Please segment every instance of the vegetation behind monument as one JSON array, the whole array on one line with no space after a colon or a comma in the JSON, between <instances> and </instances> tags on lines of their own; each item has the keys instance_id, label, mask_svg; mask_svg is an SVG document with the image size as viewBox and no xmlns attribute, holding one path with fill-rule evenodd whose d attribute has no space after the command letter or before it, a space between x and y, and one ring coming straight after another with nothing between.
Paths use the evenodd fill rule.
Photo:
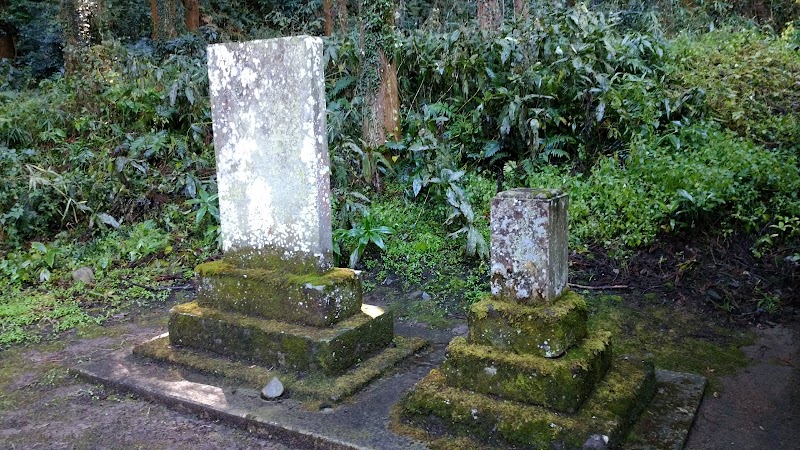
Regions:
<instances>
[{"instance_id":1,"label":"vegetation behind monument","mask_svg":"<svg viewBox=\"0 0 800 450\"><path fill-rule=\"evenodd\" d=\"M800 260L800 178L797 159L800 155L800 32L796 30L797 2L717 3L688 8L673 3L541 5L523 12L514 2L484 2L481 11L500 9L506 19L501 26L478 16L475 2L406 2L396 10L392 22L369 28L383 34L366 40L382 54L365 54L359 5L334 2L337 24L326 39L328 115L337 244L342 266L352 262L372 270L378 281L397 277L406 284L428 283L427 291L462 309L485 291L489 200L497 190L520 186L559 187L570 190L571 247L583 253L602 246L617 258L676 235L749 236L756 256L768 255L791 265ZM162 301L169 290L159 289L191 276L193 266L217 251L218 212L205 57L206 43L302 33L322 34L326 31L322 2L200 1L200 30L186 34L181 2L155 2L174 19L158 36L153 35L150 2L107 1L83 19L89 28L81 35L65 2L0 1L0 32L7 58L0 65L0 286L6 294L0 302L0 346L30 340L83 323L102 321L132 304ZM364 76L364 67L396 70L400 138L378 146L364 130L364 118L375 114L373 89L386 79ZM96 282L87 286L71 279L70 273L81 266L94 269ZM389 138L399 131L387 125Z\"/></svg>"}]
</instances>

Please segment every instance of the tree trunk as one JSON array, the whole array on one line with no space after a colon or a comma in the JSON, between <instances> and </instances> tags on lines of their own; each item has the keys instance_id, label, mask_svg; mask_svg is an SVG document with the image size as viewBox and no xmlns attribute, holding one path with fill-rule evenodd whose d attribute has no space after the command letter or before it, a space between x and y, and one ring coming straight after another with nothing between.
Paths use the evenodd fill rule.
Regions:
<instances>
[{"instance_id":1,"label":"tree trunk","mask_svg":"<svg viewBox=\"0 0 800 450\"><path fill-rule=\"evenodd\" d=\"M0 59L14 59L16 56L16 49L14 36L15 32L14 28L10 23L0 22ZM6 11L8 7L8 0L0 0L0 15L3 15Z\"/></svg>"},{"instance_id":2,"label":"tree trunk","mask_svg":"<svg viewBox=\"0 0 800 450\"><path fill-rule=\"evenodd\" d=\"M338 17L340 29L341 33L347 33L348 29L348 17L347 0L338 0L338 7L336 12Z\"/></svg>"},{"instance_id":3,"label":"tree trunk","mask_svg":"<svg viewBox=\"0 0 800 450\"><path fill-rule=\"evenodd\" d=\"M6 23L0 23L0 59L14 59L16 56L16 50L14 36L14 30L12 26Z\"/></svg>"},{"instance_id":4,"label":"tree trunk","mask_svg":"<svg viewBox=\"0 0 800 450\"><path fill-rule=\"evenodd\" d=\"M332 0L323 0L323 9L324 31L324 36L331 36L333 32L333 19Z\"/></svg>"},{"instance_id":5,"label":"tree trunk","mask_svg":"<svg viewBox=\"0 0 800 450\"><path fill-rule=\"evenodd\" d=\"M514 14L516 20L523 20L528 17L529 11L529 0L514 0Z\"/></svg>"},{"instance_id":6,"label":"tree trunk","mask_svg":"<svg viewBox=\"0 0 800 450\"><path fill-rule=\"evenodd\" d=\"M486 31L494 31L499 30L502 20L500 0L477 0L477 16L480 29Z\"/></svg>"},{"instance_id":7,"label":"tree trunk","mask_svg":"<svg viewBox=\"0 0 800 450\"><path fill-rule=\"evenodd\" d=\"M159 27L158 4L158 0L150 0L151 13L152 25L152 37L153 41L158 41L159 37Z\"/></svg>"},{"instance_id":8,"label":"tree trunk","mask_svg":"<svg viewBox=\"0 0 800 450\"><path fill-rule=\"evenodd\" d=\"M362 5L359 16L372 18L371 23L362 23L361 41L362 55L360 79L359 84L364 100L364 108L362 128L362 137L367 146L374 148L384 145L389 137L395 140L400 139L399 95L396 70L387 54L386 43L390 41L394 17L394 4L368 1L368 3Z\"/></svg>"},{"instance_id":9,"label":"tree trunk","mask_svg":"<svg viewBox=\"0 0 800 450\"><path fill-rule=\"evenodd\" d=\"M184 8L184 18L186 30L190 32L194 32L198 30L200 26L199 0L182 0Z\"/></svg>"},{"instance_id":10,"label":"tree trunk","mask_svg":"<svg viewBox=\"0 0 800 450\"><path fill-rule=\"evenodd\" d=\"M347 0L323 0L324 33L327 36L332 35L335 30L335 25L338 20L340 32L347 33L348 24L347 15Z\"/></svg>"}]
</instances>

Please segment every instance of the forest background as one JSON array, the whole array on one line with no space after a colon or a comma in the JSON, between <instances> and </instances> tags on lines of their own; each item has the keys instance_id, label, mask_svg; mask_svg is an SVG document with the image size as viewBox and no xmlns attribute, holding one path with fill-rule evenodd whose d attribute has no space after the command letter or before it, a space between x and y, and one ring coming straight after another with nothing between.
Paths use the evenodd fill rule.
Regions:
<instances>
[{"instance_id":1,"label":"forest background","mask_svg":"<svg viewBox=\"0 0 800 450\"><path fill-rule=\"evenodd\" d=\"M339 264L367 269L367 290L393 284L423 299L399 313L421 316L432 322L459 315L486 291L489 202L498 190L520 187L562 188L569 191L571 265L581 285L591 289L643 274L641 259L650 254L648 270L659 272L660 287L674 290L700 266L696 253L719 246L724 257L746 260L725 284L702 285L693 300L730 317L766 316L774 320L798 304L797 281L800 275L800 4L797 0L532 2L516 0L397 1L157 0L0 0L0 255L0 347L52 337L71 328L108 321L131 308L162 304L173 291L190 287L195 264L219 256L219 222L205 49L211 43L304 34L324 36L336 256Z\"/></svg>"}]
</instances>

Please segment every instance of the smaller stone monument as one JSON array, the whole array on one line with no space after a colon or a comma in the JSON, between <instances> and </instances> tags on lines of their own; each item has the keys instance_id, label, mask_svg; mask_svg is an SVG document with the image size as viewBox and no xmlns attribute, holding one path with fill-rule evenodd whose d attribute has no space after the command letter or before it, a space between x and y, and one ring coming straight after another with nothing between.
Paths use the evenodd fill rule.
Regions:
<instances>
[{"instance_id":1,"label":"smaller stone monument","mask_svg":"<svg viewBox=\"0 0 800 450\"><path fill-rule=\"evenodd\" d=\"M435 441L436 437L419 430L447 430L455 434L463 433L488 447L563 448L604 448L618 445L656 391L654 370L651 364L620 359L612 362L610 332L587 325L587 307L584 298L568 289L567 214L568 196L557 190L516 189L500 193L492 200L491 223L491 296L472 305L468 315L469 335L451 340L444 363L418 383L400 405L400 415L406 424L401 427L418 437Z\"/></svg>"}]
</instances>

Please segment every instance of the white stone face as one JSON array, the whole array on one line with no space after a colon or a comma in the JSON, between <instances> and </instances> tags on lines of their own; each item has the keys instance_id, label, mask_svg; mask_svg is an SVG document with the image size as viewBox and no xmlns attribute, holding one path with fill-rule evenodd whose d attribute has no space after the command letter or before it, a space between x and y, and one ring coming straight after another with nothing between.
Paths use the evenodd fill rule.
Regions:
<instances>
[{"instance_id":1,"label":"white stone face","mask_svg":"<svg viewBox=\"0 0 800 450\"><path fill-rule=\"evenodd\" d=\"M278 39L213 45L208 47L208 63L221 221L223 251L252 251L253 256L276 253L284 259L314 258L321 269L331 267L331 246L329 163L326 134L325 101L322 42L320 38L302 36Z\"/></svg>"}]
</instances>

